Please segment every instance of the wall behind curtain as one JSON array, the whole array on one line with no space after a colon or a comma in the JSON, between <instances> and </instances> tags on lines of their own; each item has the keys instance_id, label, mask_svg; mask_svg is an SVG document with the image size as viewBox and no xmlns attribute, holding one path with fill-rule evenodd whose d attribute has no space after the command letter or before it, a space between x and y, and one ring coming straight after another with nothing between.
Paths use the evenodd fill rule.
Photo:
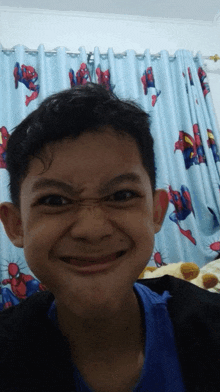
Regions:
<instances>
[{"instance_id":1,"label":"wall behind curtain","mask_svg":"<svg viewBox=\"0 0 220 392\"><path fill-rule=\"evenodd\" d=\"M220 18L216 17L216 21L210 22L175 19L155 18L126 15L120 15L84 12L69 12L8 7L0 7L0 43L6 48L11 48L18 44L24 45L32 49L38 48L39 44L44 44L45 50L51 50L62 45L71 51L78 53L79 47L84 46L87 52L93 51L97 45L101 53L106 53L108 49L112 47L115 53L123 52L128 49L132 49L141 54L148 48L152 55L166 49L172 56L177 49L185 49L192 51L195 56L199 50L204 57L216 54L220 55ZM219 129L220 127L220 61L215 63L210 60L204 60L207 65L204 69L207 75Z\"/></svg>"}]
</instances>

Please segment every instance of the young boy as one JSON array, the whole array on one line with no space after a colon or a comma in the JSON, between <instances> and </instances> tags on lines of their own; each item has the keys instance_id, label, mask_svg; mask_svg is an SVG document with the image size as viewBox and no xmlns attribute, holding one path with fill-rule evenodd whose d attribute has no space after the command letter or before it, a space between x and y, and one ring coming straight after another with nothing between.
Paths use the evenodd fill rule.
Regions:
<instances>
[{"instance_id":1,"label":"young boy","mask_svg":"<svg viewBox=\"0 0 220 392\"><path fill-rule=\"evenodd\" d=\"M134 103L121 100L98 84L88 83L49 97L14 130L8 142L6 157L7 168L10 178L10 192L12 203L5 202L0 205L0 216L6 232L13 245L24 250L25 258L30 269L47 290L32 295L17 305L4 310L0 314L0 370L0 392L71 392L75 391L114 392L183 392L220 392L220 297L181 280L168 276L147 280L137 280L150 258L153 251L155 233L159 232L168 207L168 196L164 189L155 189L155 175L153 141L150 132L149 116ZM45 164L48 158L50 163L45 171Z\"/></svg>"}]
</instances>

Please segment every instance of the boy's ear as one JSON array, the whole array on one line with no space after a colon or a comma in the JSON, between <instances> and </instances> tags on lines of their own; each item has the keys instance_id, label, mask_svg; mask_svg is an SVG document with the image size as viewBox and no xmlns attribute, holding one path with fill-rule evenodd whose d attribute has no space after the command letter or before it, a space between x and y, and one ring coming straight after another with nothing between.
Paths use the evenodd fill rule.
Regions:
<instances>
[{"instance_id":1,"label":"boy's ear","mask_svg":"<svg viewBox=\"0 0 220 392\"><path fill-rule=\"evenodd\" d=\"M9 202L5 202L0 204L0 221L3 223L5 231L8 237L13 244L15 246L19 248L23 248L23 231L21 219L20 215L20 211L11 203Z\"/></svg>"},{"instance_id":2,"label":"boy's ear","mask_svg":"<svg viewBox=\"0 0 220 392\"><path fill-rule=\"evenodd\" d=\"M163 189L157 189L155 192L153 202L153 206L154 210L153 215L154 220L155 234L159 232L160 230L166 214L169 202L168 193Z\"/></svg>"}]
</instances>

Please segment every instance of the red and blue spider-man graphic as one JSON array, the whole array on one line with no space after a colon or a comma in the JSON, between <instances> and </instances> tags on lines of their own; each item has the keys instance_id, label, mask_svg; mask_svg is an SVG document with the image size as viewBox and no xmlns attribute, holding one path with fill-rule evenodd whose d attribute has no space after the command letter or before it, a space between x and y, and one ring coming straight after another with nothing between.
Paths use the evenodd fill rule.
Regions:
<instances>
[{"instance_id":1,"label":"red and blue spider-man graphic","mask_svg":"<svg viewBox=\"0 0 220 392\"><path fill-rule=\"evenodd\" d=\"M198 124L194 124L193 127L194 138L188 133L183 131L179 131L179 140L175 143L174 154L177 150L181 150L183 154L186 169L188 169L194 164L199 164L203 163L207 164L204 150L201 138ZM220 161L220 158L217 151L217 147L215 141L213 133L211 130L207 129L208 138L207 143L209 148L211 148L215 162Z\"/></svg>"},{"instance_id":2,"label":"red and blue spider-man graphic","mask_svg":"<svg viewBox=\"0 0 220 392\"><path fill-rule=\"evenodd\" d=\"M190 85L193 86L194 85L191 72L190 67L188 67L188 70L187 68L190 82ZM185 85L187 94L188 92L188 87L186 82ZM183 71L182 74L185 79L185 75Z\"/></svg>"},{"instance_id":3,"label":"red and blue spider-man graphic","mask_svg":"<svg viewBox=\"0 0 220 392\"><path fill-rule=\"evenodd\" d=\"M82 63L79 70L77 72L75 77L75 75L73 69L69 69L69 76L71 87L73 87L76 85L83 85L87 83L89 81L91 81L89 71L86 64ZM98 84L104 85L105 86L107 90L112 90L116 86L111 86L110 81L110 73L108 69L102 73L101 69L100 64L96 69L96 73L98 81Z\"/></svg>"},{"instance_id":4,"label":"red and blue spider-man graphic","mask_svg":"<svg viewBox=\"0 0 220 392\"><path fill-rule=\"evenodd\" d=\"M183 131L179 131L179 137L178 141L175 144L174 152L175 154L176 150L181 150L183 154L186 169L190 168L193 164L199 164L196 147L196 145L195 141L193 137L187 133Z\"/></svg>"},{"instance_id":5,"label":"red and blue spider-man graphic","mask_svg":"<svg viewBox=\"0 0 220 392\"><path fill-rule=\"evenodd\" d=\"M196 242L195 237L194 239L190 230L184 230L180 227L179 222L180 221L185 220L188 216L189 214L193 213L194 217L195 215L194 210L192 205L190 193L188 188L184 185L182 185L181 188L181 192L175 191L174 191L170 185L169 187L169 191L168 193L169 201L174 205L175 209L169 216L170 220L176 223L181 233L182 234L188 238L195 246Z\"/></svg>"},{"instance_id":6,"label":"red and blue spider-man graphic","mask_svg":"<svg viewBox=\"0 0 220 392\"><path fill-rule=\"evenodd\" d=\"M83 62L80 66L79 70L76 73L76 78L73 69L70 69L69 72L69 76L71 87L73 87L76 85L85 85L86 83L91 81L91 77L90 76L89 71L86 64L84 63Z\"/></svg>"},{"instance_id":7,"label":"red and blue spider-man graphic","mask_svg":"<svg viewBox=\"0 0 220 392\"><path fill-rule=\"evenodd\" d=\"M217 147L215 141L213 133L210 129L207 129L208 138L207 143L209 148L211 148L215 162L216 162L220 161L220 158L217 151Z\"/></svg>"},{"instance_id":8,"label":"red and blue spider-man graphic","mask_svg":"<svg viewBox=\"0 0 220 392\"><path fill-rule=\"evenodd\" d=\"M210 92L210 89L208 83L205 83L204 80L207 76L205 72L202 68L203 67L199 67L198 70L198 74L202 88L204 97ZM188 73L191 87L192 86L194 86L194 84L191 72L190 67L188 67ZM186 83L186 90L188 94L188 87ZM186 76L184 75L186 74L182 73L184 77ZM197 105L198 103L196 99Z\"/></svg>"},{"instance_id":9,"label":"red and blue spider-man graphic","mask_svg":"<svg viewBox=\"0 0 220 392\"><path fill-rule=\"evenodd\" d=\"M161 253L158 251L157 251L153 253L153 259L157 268L159 268L163 266L167 265L162 259Z\"/></svg>"},{"instance_id":10,"label":"red and blue spider-man graphic","mask_svg":"<svg viewBox=\"0 0 220 392\"><path fill-rule=\"evenodd\" d=\"M217 252L219 256L220 259L220 241L215 241L217 242L213 242L209 247L210 249Z\"/></svg>"},{"instance_id":11,"label":"red and blue spider-man graphic","mask_svg":"<svg viewBox=\"0 0 220 392\"><path fill-rule=\"evenodd\" d=\"M194 85L194 84L192 76L190 67L188 67L188 72L190 83L190 85Z\"/></svg>"},{"instance_id":12,"label":"red and blue spider-man graphic","mask_svg":"<svg viewBox=\"0 0 220 392\"><path fill-rule=\"evenodd\" d=\"M96 69L96 73L98 81L98 84L105 86L106 89L112 91L115 87L110 84L110 73L108 68L105 72L101 71L101 66L99 65Z\"/></svg>"},{"instance_id":13,"label":"red and blue spider-man graphic","mask_svg":"<svg viewBox=\"0 0 220 392\"><path fill-rule=\"evenodd\" d=\"M5 163L6 150L7 142L10 136L10 135L7 130L7 128L3 126L3 127L0 128L0 169L4 168L5 170L6 168L6 161Z\"/></svg>"},{"instance_id":14,"label":"red and blue spider-man graphic","mask_svg":"<svg viewBox=\"0 0 220 392\"><path fill-rule=\"evenodd\" d=\"M203 147L198 124L194 124L193 126L193 130L195 142L197 154L198 156L198 160L199 164L202 163L206 163L206 159L204 149Z\"/></svg>"},{"instance_id":15,"label":"red and blue spider-man graphic","mask_svg":"<svg viewBox=\"0 0 220 392\"><path fill-rule=\"evenodd\" d=\"M144 93L146 96L148 92L148 88L155 88L156 92L156 95L152 95L152 106L154 107L156 103L157 99L157 98L161 93L161 91L157 91L155 87L155 83L153 73L152 67L148 67L141 78L141 81L143 85Z\"/></svg>"},{"instance_id":16,"label":"red and blue spider-man graphic","mask_svg":"<svg viewBox=\"0 0 220 392\"><path fill-rule=\"evenodd\" d=\"M11 278L5 279L0 284L5 285L10 284L11 290L8 288L0 288L0 294L2 294L2 303L0 303L0 310L5 309L14 305L17 305L21 300L25 299L30 296L34 293L38 291L45 291L46 287L35 279L33 276L24 274L20 272L19 266L15 263L9 263L8 268L8 273Z\"/></svg>"},{"instance_id":17,"label":"red and blue spider-man graphic","mask_svg":"<svg viewBox=\"0 0 220 392\"><path fill-rule=\"evenodd\" d=\"M23 64L22 64L21 68L18 62L16 62L13 74L14 74L15 86L16 90L18 87L18 82L23 83L29 90L33 92L29 98L26 94L26 98L25 105L28 106L30 102L38 97L39 91L39 85L35 84L38 78L38 74L32 66L27 66Z\"/></svg>"},{"instance_id":18,"label":"red and blue spider-man graphic","mask_svg":"<svg viewBox=\"0 0 220 392\"><path fill-rule=\"evenodd\" d=\"M174 154L177 150L181 150L183 154L186 169L188 169L194 164L206 163L206 160L204 150L201 139L198 124L194 124L193 127L194 138L189 134L188 133L183 131L179 131L179 138L175 145L174 150Z\"/></svg>"},{"instance_id":19,"label":"red and blue spider-man graphic","mask_svg":"<svg viewBox=\"0 0 220 392\"><path fill-rule=\"evenodd\" d=\"M198 70L198 74L202 88L204 97L206 97L206 96L210 91L210 89L208 83L205 83L204 80L207 76L205 72L202 68L203 67L199 67Z\"/></svg>"}]
</instances>

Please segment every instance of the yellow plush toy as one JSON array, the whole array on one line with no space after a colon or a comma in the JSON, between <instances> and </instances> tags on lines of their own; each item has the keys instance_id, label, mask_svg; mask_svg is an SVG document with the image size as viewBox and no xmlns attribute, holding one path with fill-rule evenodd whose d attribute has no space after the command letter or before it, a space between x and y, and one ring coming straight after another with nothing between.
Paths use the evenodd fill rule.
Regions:
<instances>
[{"instance_id":1,"label":"yellow plush toy","mask_svg":"<svg viewBox=\"0 0 220 392\"><path fill-rule=\"evenodd\" d=\"M170 264L163 266L159 268L155 267L145 267L144 271L140 274L139 279L146 279L160 277L165 275L169 275L185 280L189 281L197 286L207 290L214 287L218 284L219 280L215 274L207 273L203 274L195 263L191 262L180 262L178 263Z\"/></svg>"}]
</instances>

